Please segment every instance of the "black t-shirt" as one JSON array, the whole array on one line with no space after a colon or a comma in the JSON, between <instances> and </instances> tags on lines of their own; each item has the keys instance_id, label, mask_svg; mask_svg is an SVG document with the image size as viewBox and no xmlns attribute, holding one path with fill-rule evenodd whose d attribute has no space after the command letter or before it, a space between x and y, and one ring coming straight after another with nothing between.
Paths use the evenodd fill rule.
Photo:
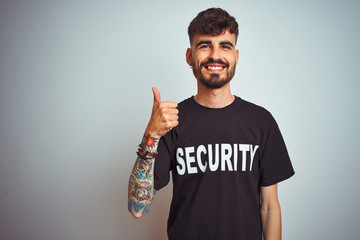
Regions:
<instances>
[{"instance_id":1,"label":"black t-shirt","mask_svg":"<svg viewBox=\"0 0 360 240\"><path fill-rule=\"evenodd\" d=\"M209 108L199 105L192 96L179 104L179 125L160 139L158 150L158 157L155 161L154 179L155 189L159 190L169 183L169 171L172 171L173 183L173 195L168 222L168 235L170 240L224 240L229 239L258 240L262 239L260 211L260 186L269 186L291 177L294 173L285 144L275 120L268 111L263 108L236 97L234 102L223 108L217 109Z\"/></svg>"}]
</instances>

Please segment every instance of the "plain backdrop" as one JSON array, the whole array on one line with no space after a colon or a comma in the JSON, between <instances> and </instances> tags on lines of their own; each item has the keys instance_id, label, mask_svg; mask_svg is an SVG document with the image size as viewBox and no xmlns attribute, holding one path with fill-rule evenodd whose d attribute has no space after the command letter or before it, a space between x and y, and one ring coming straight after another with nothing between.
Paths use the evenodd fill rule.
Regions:
<instances>
[{"instance_id":1,"label":"plain backdrop","mask_svg":"<svg viewBox=\"0 0 360 240\"><path fill-rule=\"evenodd\" d=\"M237 47L241 53L235 76L231 83L233 94L267 108L277 120L288 148L296 172L295 176L279 185L279 195L282 208L283 239L299 240L308 239L359 239L360 214L359 201L360 109L359 105L360 75L360 2L347 0L337 1L314 0L200 1L90 1L0 0L0 239L9 240L166 240L166 226L172 190L171 184L157 193L150 214L139 220L134 220L127 211L127 185L130 172L136 157L135 153L150 115L153 100L151 87L157 86L164 100L181 101L196 93L196 82L185 60L185 52L188 45L187 26L197 13L210 7L222 7L238 19L240 31Z\"/></svg>"}]
</instances>

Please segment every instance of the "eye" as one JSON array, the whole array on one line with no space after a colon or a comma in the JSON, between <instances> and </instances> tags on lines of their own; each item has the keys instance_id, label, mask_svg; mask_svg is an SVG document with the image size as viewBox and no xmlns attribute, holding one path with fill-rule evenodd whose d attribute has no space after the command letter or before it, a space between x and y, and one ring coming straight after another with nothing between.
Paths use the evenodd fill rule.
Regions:
<instances>
[{"instance_id":1,"label":"eye","mask_svg":"<svg viewBox=\"0 0 360 240\"><path fill-rule=\"evenodd\" d=\"M222 48L225 49L231 49L231 46L227 45L222 45Z\"/></svg>"},{"instance_id":2,"label":"eye","mask_svg":"<svg viewBox=\"0 0 360 240\"><path fill-rule=\"evenodd\" d=\"M201 49L205 49L211 47L208 45L203 44L205 45L200 45L199 49L200 48Z\"/></svg>"}]
</instances>

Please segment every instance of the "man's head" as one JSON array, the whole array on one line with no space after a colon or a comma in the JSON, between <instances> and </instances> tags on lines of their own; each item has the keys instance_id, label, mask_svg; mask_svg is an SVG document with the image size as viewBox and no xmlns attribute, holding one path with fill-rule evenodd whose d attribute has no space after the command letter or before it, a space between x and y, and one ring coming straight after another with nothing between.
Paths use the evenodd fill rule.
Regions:
<instances>
[{"instance_id":1,"label":"man's head","mask_svg":"<svg viewBox=\"0 0 360 240\"><path fill-rule=\"evenodd\" d=\"M187 49L186 58L188 64L193 68L193 72L198 82L207 88L214 89L220 88L230 82L234 75L238 57L238 52L235 48L238 32L238 25L233 17L232 17L224 10L217 8L212 8L199 13L197 17L191 22L188 31L190 40L191 48Z\"/></svg>"}]
</instances>

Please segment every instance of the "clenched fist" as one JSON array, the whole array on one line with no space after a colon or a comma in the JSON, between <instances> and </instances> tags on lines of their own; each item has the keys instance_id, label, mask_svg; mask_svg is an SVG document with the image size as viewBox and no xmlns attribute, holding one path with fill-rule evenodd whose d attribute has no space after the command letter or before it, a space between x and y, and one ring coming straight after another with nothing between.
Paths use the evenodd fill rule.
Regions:
<instances>
[{"instance_id":1,"label":"clenched fist","mask_svg":"<svg viewBox=\"0 0 360 240\"><path fill-rule=\"evenodd\" d=\"M156 87L153 87L152 89L154 97L152 112L150 120L145 131L145 136L150 136L155 138L159 138L164 135L174 127L178 125L178 116L177 103L171 101L161 102L160 93Z\"/></svg>"}]
</instances>

